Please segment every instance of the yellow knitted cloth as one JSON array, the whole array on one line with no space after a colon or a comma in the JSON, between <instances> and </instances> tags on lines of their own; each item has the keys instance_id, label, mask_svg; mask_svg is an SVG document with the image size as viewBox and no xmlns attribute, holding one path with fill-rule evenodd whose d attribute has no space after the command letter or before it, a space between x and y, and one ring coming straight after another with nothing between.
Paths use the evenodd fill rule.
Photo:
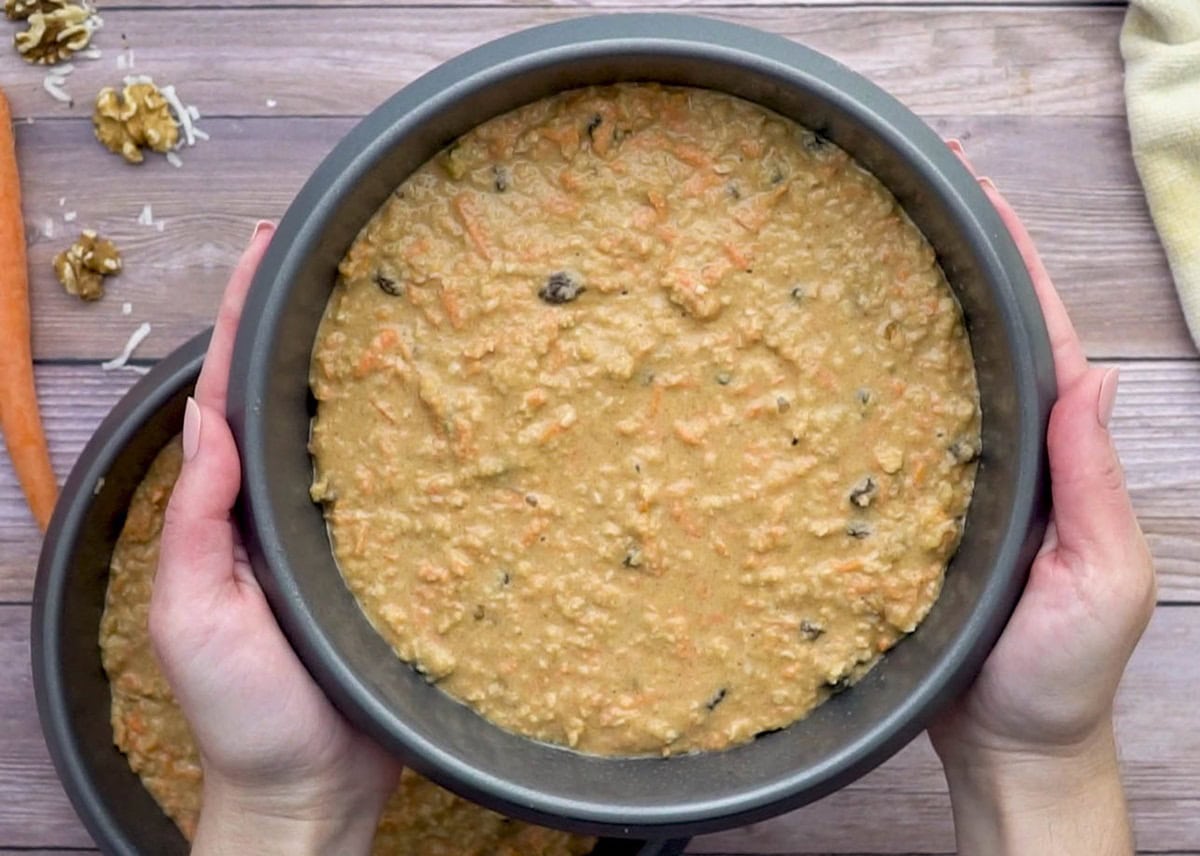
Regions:
<instances>
[{"instance_id":1,"label":"yellow knitted cloth","mask_svg":"<svg viewBox=\"0 0 1200 856\"><path fill-rule=\"evenodd\" d=\"M1119 41L1126 66L1125 90L1134 159L1148 200L1150 211L1165 249L1192 337L1200 347L1200 0L1132 0Z\"/></svg>"}]
</instances>

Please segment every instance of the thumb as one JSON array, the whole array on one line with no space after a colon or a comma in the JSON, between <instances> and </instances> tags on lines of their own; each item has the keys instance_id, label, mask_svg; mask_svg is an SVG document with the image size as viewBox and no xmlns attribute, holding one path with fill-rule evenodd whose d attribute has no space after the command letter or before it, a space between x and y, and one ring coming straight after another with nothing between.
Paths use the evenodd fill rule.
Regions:
<instances>
[{"instance_id":1,"label":"thumb","mask_svg":"<svg viewBox=\"0 0 1200 856\"><path fill-rule=\"evenodd\" d=\"M1140 532L1125 484L1124 473L1108 428L1117 391L1119 369L1090 368L1077 378L1060 396L1051 413L1047 440L1051 473L1054 515L1059 549L1085 560L1097 560L1121 556L1140 539Z\"/></svg>"},{"instance_id":2,"label":"thumb","mask_svg":"<svg viewBox=\"0 0 1200 856\"><path fill-rule=\"evenodd\" d=\"M222 585L234 582L233 560L236 537L231 512L240 488L240 465L237 449L227 423L218 411L189 398L186 406L183 433L184 462L166 510L155 591L179 595L182 600L189 601L195 596L212 596Z\"/></svg>"}]
</instances>

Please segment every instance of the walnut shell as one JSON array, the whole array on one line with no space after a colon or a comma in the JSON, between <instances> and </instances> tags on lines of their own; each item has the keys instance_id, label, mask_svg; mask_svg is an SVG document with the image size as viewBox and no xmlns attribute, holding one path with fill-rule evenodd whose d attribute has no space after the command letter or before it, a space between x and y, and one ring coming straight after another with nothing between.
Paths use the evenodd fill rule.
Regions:
<instances>
[{"instance_id":1,"label":"walnut shell","mask_svg":"<svg viewBox=\"0 0 1200 856\"><path fill-rule=\"evenodd\" d=\"M17 50L26 61L35 64L53 64L67 59L74 53L86 48L92 35L91 14L84 6L67 4L47 12L34 11L26 17L28 29L15 35L14 40Z\"/></svg>"},{"instance_id":2,"label":"walnut shell","mask_svg":"<svg viewBox=\"0 0 1200 856\"><path fill-rule=\"evenodd\" d=\"M174 148L179 142L179 126L171 111L168 103L156 86L149 82L134 82L126 85L121 93L108 86L98 93L93 119L95 134L98 140L112 152L122 155L128 163L138 164L143 160L142 147L164 154Z\"/></svg>"},{"instance_id":3,"label":"walnut shell","mask_svg":"<svg viewBox=\"0 0 1200 856\"><path fill-rule=\"evenodd\" d=\"M78 240L70 247L57 254L52 262L55 274L68 293L87 301L96 301L105 295L103 281L105 277L119 274L123 267L120 252L112 242L99 236L93 230L84 230Z\"/></svg>"}]
</instances>

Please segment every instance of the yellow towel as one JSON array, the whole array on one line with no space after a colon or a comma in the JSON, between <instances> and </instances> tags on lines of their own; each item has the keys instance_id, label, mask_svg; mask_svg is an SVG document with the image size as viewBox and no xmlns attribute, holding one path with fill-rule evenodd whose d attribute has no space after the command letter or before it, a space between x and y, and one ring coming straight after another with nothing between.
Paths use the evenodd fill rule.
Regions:
<instances>
[{"instance_id":1,"label":"yellow towel","mask_svg":"<svg viewBox=\"0 0 1200 856\"><path fill-rule=\"evenodd\" d=\"M1165 249L1192 337L1200 347L1200 0L1132 0L1119 41L1126 66L1125 90L1134 159L1147 197L1151 213Z\"/></svg>"}]
</instances>

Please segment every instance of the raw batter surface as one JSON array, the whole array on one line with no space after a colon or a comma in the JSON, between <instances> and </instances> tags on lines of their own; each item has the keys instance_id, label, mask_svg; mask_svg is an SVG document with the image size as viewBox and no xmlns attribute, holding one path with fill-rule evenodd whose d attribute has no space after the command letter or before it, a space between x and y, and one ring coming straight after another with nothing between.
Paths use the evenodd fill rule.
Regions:
<instances>
[{"instance_id":1,"label":"raw batter surface","mask_svg":"<svg viewBox=\"0 0 1200 856\"><path fill-rule=\"evenodd\" d=\"M962 315L930 247L883 186L827 140L758 106L710 91L629 84L565 92L484 123L416 171L366 225L344 259L315 344L310 381L318 406L311 441L316 473L311 495L324 506L340 569L366 614L402 657L453 696L514 732L601 755L719 750L790 724L853 680L923 619L937 597L969 503L980 444L978 394Z\"/></svg>"},{"instance_id":2,"label":"raw batter surface","mask_svg":"<svg viewBox=\"0 0 1200 856\"><path fill-rule=\"evenodd\" d=\"M100 639L104 668L111 684L114 739L149 792L190 841L194 834L201 804L202 775L199 756L187 724L157 663L148 634L148 613L158 555L163 515L182 462L181 442L177 436L160 452L134 495L125 524L113 553ZM375 856L580 856L591 851L595 840L513 821L461 799L406 769L381 819L374 845Z\"/></svg>"}]
</instances>

